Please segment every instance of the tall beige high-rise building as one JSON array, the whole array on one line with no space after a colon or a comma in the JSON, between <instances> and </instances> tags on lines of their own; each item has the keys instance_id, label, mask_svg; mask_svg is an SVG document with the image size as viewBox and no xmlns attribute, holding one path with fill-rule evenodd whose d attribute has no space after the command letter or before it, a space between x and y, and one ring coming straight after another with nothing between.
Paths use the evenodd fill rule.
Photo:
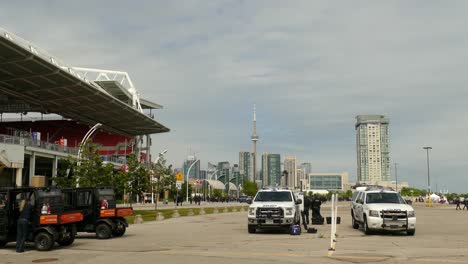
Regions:
<instances>
[{"instance_id":1,"label":"tall beige high-rise building","mask_svg":"<svg viewBox=\"0 0 468 264\"><path fill-rule=\"evenodd\" d=\"M390 168L389 145L389 120L382 115L360 115L356 117L356 123L355 127L356 131L357 167L357 178L359 183L375 184L380 181L391 181Z\"/></svg>"},{"instance_id":2,"label":"tall beige high-rise building","mask_svg":"<svg viewBox=\"0 0 468 264\"><path fill-rule=\"evenodd\" d=\"M284 162L284 170L288 172L288 178L287 183L286 183L289 188L298 188L299 186L299 184L296 177L296 165L297 167L296 157L294 156L286 156Z\"/></svg>"}]
</instances>

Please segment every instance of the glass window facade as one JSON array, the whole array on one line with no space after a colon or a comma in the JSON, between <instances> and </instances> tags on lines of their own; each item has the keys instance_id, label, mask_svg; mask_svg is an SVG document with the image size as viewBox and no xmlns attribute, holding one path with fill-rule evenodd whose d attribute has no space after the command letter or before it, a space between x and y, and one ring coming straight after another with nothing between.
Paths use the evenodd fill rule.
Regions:
<instances>
[{"instance_id":1,"label":"glass window facade","mask_svg":"<svg viewBox=\"0 0 468 264\"><path fill-rule=\"evenodd\" d=\"M309 177L310 189L319 190L341 190L342 188L342 176L340 175L310 175Z\"/></svg>"}]
</instances>

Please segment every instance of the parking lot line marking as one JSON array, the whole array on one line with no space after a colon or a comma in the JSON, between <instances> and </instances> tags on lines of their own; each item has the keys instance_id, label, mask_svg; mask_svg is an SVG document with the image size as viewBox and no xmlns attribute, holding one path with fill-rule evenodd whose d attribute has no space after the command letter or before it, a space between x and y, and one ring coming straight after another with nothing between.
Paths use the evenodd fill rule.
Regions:
<instances>
[{"instance_id":1,"label":"parking lot line marking","mask_svg":"<svg viewBox=\"0 0 468 264\"><path fill-rule=\"evenodd\" d=\"M256 252L234 251L202 251L196 250L198 251L190 250L171 250L169 251L163 251L158 253L170 255L176 255L180 254L202 256L220 256L220 257L229 255L232 256L244 256L248 257L257 256L284 257L289 257L287 258L296 257L304 258L309 257L325 257L325 254L319 254L315 255L309 254L302 254L299 252L284 253L272 252Z\"/></svg>"},{"instance_id":2,"label":"parking lot line marking","mask_svg":"<svg viewBox=\"0 0 468 264\"><path fill-rule=\"evenodd\" d=\"M466 260L457 260L439 259L430 259L421 258L417 259L412 259L419 262L429 262L446 263L467 263L468 261Z\"/></svg>"}]
</instances>

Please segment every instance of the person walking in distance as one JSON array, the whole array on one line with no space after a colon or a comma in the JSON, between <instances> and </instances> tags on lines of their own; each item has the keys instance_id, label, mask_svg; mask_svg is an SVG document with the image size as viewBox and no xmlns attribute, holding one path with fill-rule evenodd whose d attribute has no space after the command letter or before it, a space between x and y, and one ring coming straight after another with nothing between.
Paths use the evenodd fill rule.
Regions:
<instances>
[{"instance_id":1,"label":"person walking in distance","mask_svg":"<svg viewBox=\"0 0 468 264\"><path fill-rule=\"evenodd\" d=\"M461 199L457 198L455 199L456 209L456 210L460 210L458 209L462 210L460 206L460 200Z\"/></svg>"},{"instance_id":2,"label":"person walking in distance","mask_svg":"<svg viewBox=\"0 0 468 264\"><path fill-rule=\"evenodd\" d=\"M464 211L466 207L468 211L468 199L465 198L464 201L464 205L463 209Z\"/></svg>"},{"instance_id":3,"label":"person walking in distance","mask_svg":"<svg viewBox=\"0 0 468 264\"><path fill-rule=\"evenodd\" d=\"M24 252L24 247L26 240L28 236L28 232L30 220L31 219L32 207L29 199L28 199L21 201L20 208L20 213L17 224L17 233L16 248L16 252L20 253Z\"/></svg>"}]
</instances>

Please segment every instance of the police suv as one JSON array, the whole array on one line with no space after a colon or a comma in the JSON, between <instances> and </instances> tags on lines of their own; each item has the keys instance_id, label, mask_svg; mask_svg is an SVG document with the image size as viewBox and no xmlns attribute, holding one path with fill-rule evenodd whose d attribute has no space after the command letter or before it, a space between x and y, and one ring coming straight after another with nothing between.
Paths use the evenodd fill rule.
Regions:
<instances>
[{"instance_id":1,"label":"police suv","mask_svg":"<svg viewBox=\"0 0 468 264\"><path fill-rule=\"evenodd\" d=\"M414 208L405 202L398 192L382 189L369 188L355 192L353 196L351 208L352 223L353 229L358 229L362 224L365 234L371 234L375 231L380 230L399 232L405 231L410 236L414 235L416 230L416 218Z\"/></svg>"},{"instance_id":2,"label":"police suv","mask_svg":"<svg viewBox=\"0 0 468 264\"><path fill-rule=\"evenodd\" d=\"M295 195L291 190L278 188L269 188L258 191L253 200L248 202L251 204L248 211L248 233L255 233L257 229L266 228L280 228L289 229L291 225L300 224L300 210L299 206L303 203L301 199L297 199Z\"/></svg>"}]
</instances>

